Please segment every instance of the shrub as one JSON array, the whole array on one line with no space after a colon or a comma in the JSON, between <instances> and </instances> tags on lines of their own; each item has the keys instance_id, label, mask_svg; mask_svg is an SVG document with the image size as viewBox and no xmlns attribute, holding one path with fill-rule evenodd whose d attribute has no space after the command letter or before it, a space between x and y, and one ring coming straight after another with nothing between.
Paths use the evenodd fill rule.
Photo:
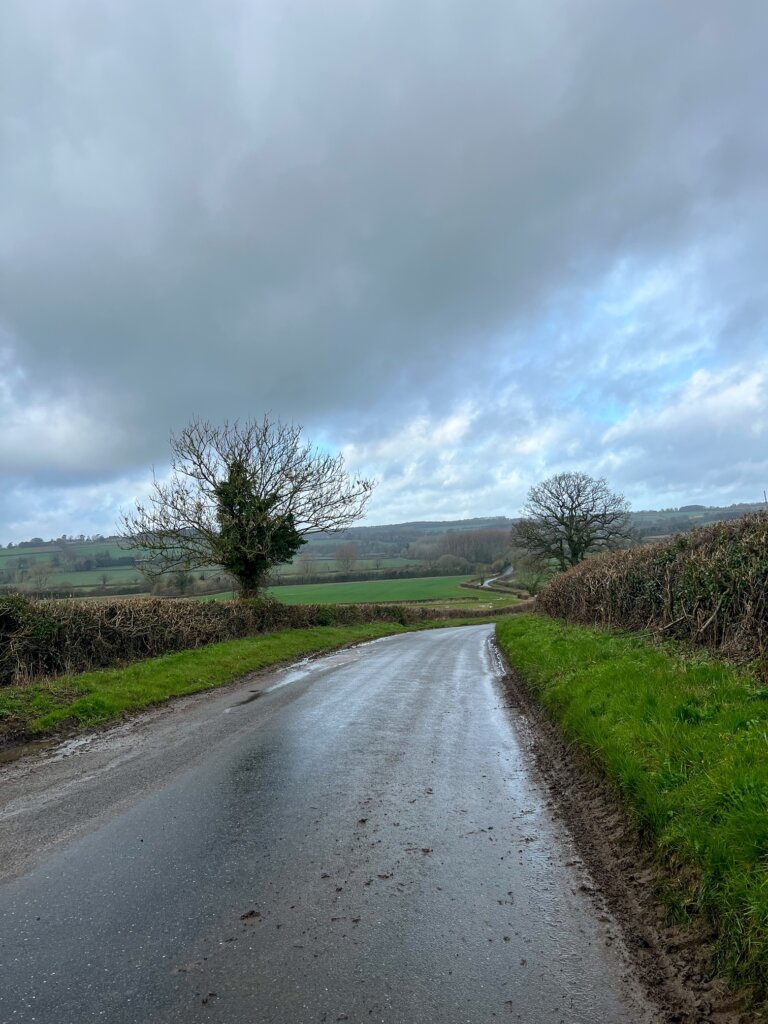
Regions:
<instances>
[{"instance_id":1,"label":"shrub","mask_svg":"<svg viewBox=\"0 0 768 1024\"><path fill-rule=\"evenodd\" d=\"M669 543L659 543L591 558L552 580L537 598L537 609L553 617L576 623L659 632L662 636L712 646L728 657L755 660L768 654L768 512L759 512L736 520L702 527Z\"/></svg>"},{"instance_id":2,"label":"shrub","mask_svg":"<svg viewBox=\"0 0 768 1024\"><path fill-rule=\"evenodd\" d=\"M280 629L340 625L355 625L389 620L406 624L438 619L486 617L490 613L457 609L441 610L403 605L286 605L270 598L221 602L204 602L188 599L171 600L155 598L140 599L32 600L19 596L0 596L0 685L115 666L127 662Z\"/></svg>"}]
</instances>

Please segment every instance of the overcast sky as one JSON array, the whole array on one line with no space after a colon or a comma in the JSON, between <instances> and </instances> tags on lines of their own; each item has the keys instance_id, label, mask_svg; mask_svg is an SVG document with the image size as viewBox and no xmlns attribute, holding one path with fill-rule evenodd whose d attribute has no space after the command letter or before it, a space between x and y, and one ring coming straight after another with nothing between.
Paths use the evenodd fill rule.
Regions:
<instances>
[{"instance_id":1,"label":"overcast sky","mask_svg":"<svg viewBox=\"0 0 768 1024\"><path fill-rule=\"evenodd\" d=\"M117 514L165 467L169 434L195 415L215 420L271 414L303 424L308 438L345 454L352 466L379 479L368 523L517 513L529 486L552 472L575 468L606 478L638 508L759 500L768 484L768 61L768 4L763 0L483 0L2 0L0 24L0 541L115 530Z\"/></svg>"}]
</instances>

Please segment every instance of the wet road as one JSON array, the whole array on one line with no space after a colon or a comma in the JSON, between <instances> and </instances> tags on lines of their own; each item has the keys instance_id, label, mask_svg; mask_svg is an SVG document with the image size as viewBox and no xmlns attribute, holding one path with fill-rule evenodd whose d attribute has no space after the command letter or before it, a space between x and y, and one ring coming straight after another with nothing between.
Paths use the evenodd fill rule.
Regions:
<instances>
[{"instance_id":1,"label":"wet road","mask_svg":"<svg viewBox=\"0 0 768 1024\"><path fill-rule=\"evenodd\" d=\"M539 1024L647 1024L660 1019L634 983L616 927L590 893L591 881L551 813L547 791L533 778L525 723L514 723L505 707L489 626L398 635L188 701L81 744L7 766L1 771L0 850L0 1021L61 1024L218 1021L227 1024L318 1024L335 1021L452 1024L507 1020Z\"/></svg>"}]
</instances>

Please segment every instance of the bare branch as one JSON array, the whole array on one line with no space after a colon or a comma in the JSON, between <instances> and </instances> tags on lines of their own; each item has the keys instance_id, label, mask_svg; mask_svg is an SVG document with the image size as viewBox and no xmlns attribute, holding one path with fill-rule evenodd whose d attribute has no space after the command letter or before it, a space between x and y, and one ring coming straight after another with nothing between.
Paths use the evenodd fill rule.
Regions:
<instances>
[{"instance_id":1,"label":"bare branch","mask_svg":"<svg viewBox=\"0 0 768 1024\"><path fill-rule=\"evenodd\" d=\"M148 553L139 568L153 577L171 569L190 571L208 565L224 565L237 576L236 570L226 565L235 528L253 568L255 557L274 565L281 545L283 556L290 531L300 538L313 533L331 533L346 528L364 515L375 481L349 475L341 454L333 456L308 444L302 439L302 427L266 417L260 420L226 422L220 426L196 418L171 438L171 475L166 481L154 477L149 500L137 503L135 510L121 514L121 535L127 546ZM241 499L227 513L229 547L223 544L223 488L233 488L236 475ZM242 571L238 578L244 591L253 589L253 578L247 584ZM249 520L244 519L243 506L247 505Z\"/></svg>"},{"instance_id":2,"label":"bare branch","mask_svg":"<svg viewBox=\"0 0 768 1024\"><path fill-rule=\"evenodd\" d=\"M623 495L611 491L604 479L595 479L579 471L554 475L531 488L523 512L525 517L512 528L514 541L533 555L554 562L562 570L579 563L589 554L621 546L632 536L629 517L629 506Z\"/></svg>"}]
</instances>

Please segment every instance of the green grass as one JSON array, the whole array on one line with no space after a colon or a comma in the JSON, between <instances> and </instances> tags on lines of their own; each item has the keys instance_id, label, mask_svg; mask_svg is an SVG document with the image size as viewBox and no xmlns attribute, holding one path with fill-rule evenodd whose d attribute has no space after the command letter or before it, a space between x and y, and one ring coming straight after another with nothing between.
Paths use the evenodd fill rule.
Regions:
<instances>
[{"instance_id":1,"label":"green grass","mask_svg":"<svg viewBox=\"0 0 768 1024\"><path fill-rule=\"evenodd\" d=\"M61 588L68 585L74 589L82 587L94 587L102 585L102 577L107 577L108 585L125 584L131 584L144 582L142 576L135 567L126 566L90 570L76 571L72 569L58 569L52 572L46 586L52 588Z\"/></svg>"},{"instance_id":2,"label":"green grass","mask_svg":"<svg viewBox=\"0 0 768 1024\"><path fill-rule=\"evenodd\" d=\"M375 602L398 603L417 600L443 600L452 598L461 599L473 596L471 591L460 588L459 584L469 580L469 576L430 577L400 580L381 580L341 583L290 585L271 588L270 595L286 604L313 604L368 603Z\"/></svg>"},{"instance_id":3,"label":"green grass","mask_svg":"<svg viewBox=\"0 0 768 1024\"><path fill-rule=\"evenodd\" d=\"M486 593L461 587L461 583L469 581L474 577L462 575L446 577L432 577L302 585L288 585L271 588L270 595L286 604L316 604L367 603L405 603L416 601L449 607L486 608L515 603L515 598L490 591Z\"/></svg>"},{"instance_id":4,"label":"green grass","mask_svg":"<svg viewBox=\"0 0 768 1024\"><path fill-rule=\"evenodd\" d=\"M386 622L340 627L319 627L303 630L289 629L144 660L120 668L60 677L40 682L0 688L0 738L17 736L32 737L53 733L62 727L85 728L116 720L124 715L175 697L219 686L255 670L294 660L310 654L329 651L347 644L419 629L481 623L479 619L435 621L409 626Z\"/></svg>"},{"instance_id":5,"label":"green grass","mask_svg":"<svg viewBox=\"0 0 768 1024\"><path fill-rule=\"evenodd\" d=\"M357 572L365 571L370 572L392 568L401 568L418 565L417 560L395 556L375 558L361 556L355 561L352 571ZM328 553L312 552L315 560L312 572L323 573L340 571L338 564L332 549ZM294 562L281 564L275 568L283 576L302 576L302 567L298 557Z\"/></svg>"},{"instance_id":6,"label":"green grass","mask_svg":"<svg viewBox=\"0 0 768 1024\"><path fill-rule=\"evenodd\" d=\"M545 707L561 723L568 735L590 750L621 789L634 816L674 870L680 882L670 898L684 913L706 913L718 929L720 965L736 980L768 988L768 692L749 673L702 657L687 657L671 649L660 649L641 637L568 626L542 617L525 615L503 620L497 626L498 641L512 664L528 679Z\"/></svg>"},{"instance_id":7,"label":"green grass","mask_svg":"<svg viewBox=\"0 0 768 1024\"><path fill-rule=\"evenodd\" d=\"M455 576L451 577L429 577L400 580L382 580L341 583L328 583L297 585L282 585L268 589L270 596L286 604L294 605L305 604L393 603L401 604L417 601L429 607L485 610L515 604L518 599L514 596L495 592L470 589L460 586L462 582L472 580L472 576ZM232 590L200 597L199 600L223 600L232 599Z\"/></svg>"}]
</instances>

